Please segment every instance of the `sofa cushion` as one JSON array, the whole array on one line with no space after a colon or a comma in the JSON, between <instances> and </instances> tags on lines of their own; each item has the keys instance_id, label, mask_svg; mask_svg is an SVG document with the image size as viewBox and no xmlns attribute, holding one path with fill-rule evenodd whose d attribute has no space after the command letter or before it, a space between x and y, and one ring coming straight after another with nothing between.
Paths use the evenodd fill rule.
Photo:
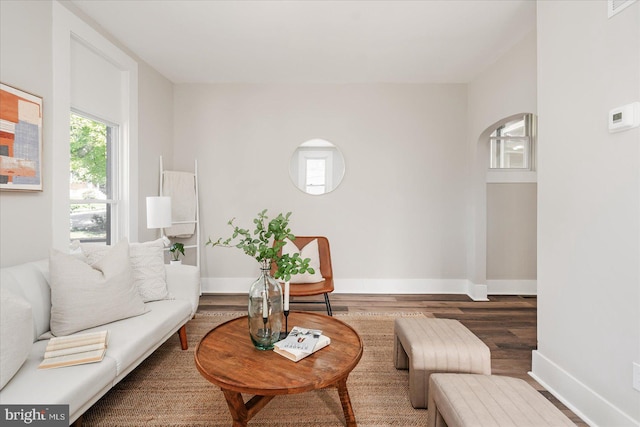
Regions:
<instances>
[{"instance_id":1,"label":"sofa cushion","mask_svg":"<svg viewBox=\"0 0 640 427\"><path fill-rule=\"evenodd\" d=\"M167 286L170 293L174 298L189 301L192 307L191 315L195 315L199 305L200 287L200 271L197 266L182 264L167 264L165 266L167 281Z\"/></svg>"},{"instance_id":2,"label":"sofa cushion","mask_svg":"<svg viewBox=\"0 0 640 427\"><path fill-rule=\"evenodd\" d=\"M111 323L107 326L110 332L107 356L115 360L118 378L124 376L134 368L166 340L175 334L175 340L179 340L175 332L191 318L191 306L188 301L175 299L177 300L163 300L146 303L147 312L143 315ZM94 332L101 328L93 328Z\"/></svg>"},{"instance_id":3,"label":"sofa cushion","mask_svg":"<svg viewBox=\"0 0 640 427\"><path fill-rule=\"evenodd\" d=\"M25 300L6 289L1 289L0 295L0 390L4 387L20 368L28 357L33 341L33 319L31 306Z\"/></svg>"},{"instance_id":4,"label":"sofa cushion","mask_svg":"<svg viewBox=\"0 0 640 427\"><path fill-rule=\"evenodd\" d=\"M36 340L50 329L50 311L51 307L49 279L49 263L46 259L35 262L31 262L0 269L0 288L11 291L12 293L28 302L32 309L33 323L32 342Z\"/></svg>"},{"instance_id":5,"label":"sofa cushion","mask_svg":"<svg viewBox=\"0 0 640 427\"><path fill-rule=\"evenodd\" d=\"M128 242L124 240L111 248L104 257L92 265L88 264L74 256L53 249L50 258L51 312L51 333L55 335L67 335L85 329L145 313L145 307L131 279Z\"/></svg>"},{"instance_id":6,"label":"sofa cushion","mask_svg":"<svg viewBox=\"0 0 640 427\"><path fill-rule=\"evenodd\" d=\"M321 274L320 269L320 260L319 256L318 243L317 239L313 239L309 243L299 250L295 244L288 239L285 238L285 245L282 250L282 254L286 254L293 255L298 253L302 259L310 258L309 267L314 268L314 274L306 273L291 275L290 283L317 283L323 281L324 279Z\"/></svg>"},{"instance_id":7,"label":"sofa cushion","mask_svg":"<svg viewBox=\"0 0 640 427\"><path fill-rule=\"evenodd\" d=\"M146 302L169 298L165 273L164 262L164 243L162 239L142 243L130 243L129 247L133 281L143 301ZM81 244L82 253L85 255L89 264L93 264L103 258L110 248L109 246L94 244Z\"/></svg>"},{"instance_id":8,"label":"sofa cushion","mask_svg":"<svg viewBox=\"0 0 640 427\"><path fill-rule=\"evenodd\" d=\"M0 403L5 404L40 404L44 405L59 404L69 404L70 421L76 419L113 386L116 373L116 361L108 357L110 348L101 362L54 369L39 370L38 366L42 361L47 342L43 340L32 344L28 358L12 380L0 392Z\"/></svg>"}]
</instances>

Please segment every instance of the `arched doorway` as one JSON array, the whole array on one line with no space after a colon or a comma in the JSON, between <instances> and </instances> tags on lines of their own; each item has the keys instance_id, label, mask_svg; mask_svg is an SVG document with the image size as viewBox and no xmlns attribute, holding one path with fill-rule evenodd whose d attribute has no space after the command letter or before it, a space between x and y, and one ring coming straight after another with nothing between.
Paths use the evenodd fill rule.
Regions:
<instances>
[{"instance_id":1,"label":"arched doorway","mask_svg":"<svg viewBox=\"0 0 640 427\"><path fill-rule=\"evenodd\" d=\"M537 188L536 165L536 117L532 114L521 113L502 119L488 127L481 135L478 140L476 165L483 174L484 180L476 187L477 195L476 263L477 267L475 283L486 283L487 295L496 294L512 294L527 295L536 294L537 266Z\"/></svg>"}]
</instances>

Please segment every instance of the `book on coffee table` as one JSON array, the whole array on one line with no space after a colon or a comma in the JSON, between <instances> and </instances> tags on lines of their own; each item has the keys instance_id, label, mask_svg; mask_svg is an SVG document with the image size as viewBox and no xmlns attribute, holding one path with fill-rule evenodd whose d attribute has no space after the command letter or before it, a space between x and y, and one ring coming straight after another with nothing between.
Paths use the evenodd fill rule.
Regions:
<instances>
[{"instance_id":1,"label":"book on coffee table","mask_svg":"<svg viewBox=\"0 0 640 427\"><path fill-rule=\"evenodd\" d=\"M310 329L294 326L290 332L284 340L279 341L274 344L274 352L275 352L291 360L296 362L325 347L330 344L330 338L322 334L322 330Z\"/></svg>"},{"instance_id":2,"label":"book on coffee table","mask_svg":"<svg viewBox=\"0 0 640 427\"><path fill-rule=\"evenodd\" d=\"M100 362L104 357L107 347L109 332L105 330L91 333L78 334L69 336L55 337L50 339L45 350L44 359L38 367L38 369L48 369L89 363Z\"/></svg>"}]
</instances>

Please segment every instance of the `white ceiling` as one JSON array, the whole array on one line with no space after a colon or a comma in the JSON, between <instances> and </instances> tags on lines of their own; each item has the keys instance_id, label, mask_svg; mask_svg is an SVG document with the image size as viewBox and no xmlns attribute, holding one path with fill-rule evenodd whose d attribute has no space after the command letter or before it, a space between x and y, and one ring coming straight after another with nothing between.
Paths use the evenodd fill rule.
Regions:
<instances>
[{"instance_id":1,"label":"white ceiling","mask_svg":"<svg viewBox=\"0 0 640 427\"><path fill-rule=\"evenodd\" d=\"M465 83L472 79L535 28L536 3L532 0L419 0L409 1L323 0L259 1L165 0L71 0L76 6L142 59L174 83L198 82L317 83L402 82Z\"/></svg>"}]
</instances>

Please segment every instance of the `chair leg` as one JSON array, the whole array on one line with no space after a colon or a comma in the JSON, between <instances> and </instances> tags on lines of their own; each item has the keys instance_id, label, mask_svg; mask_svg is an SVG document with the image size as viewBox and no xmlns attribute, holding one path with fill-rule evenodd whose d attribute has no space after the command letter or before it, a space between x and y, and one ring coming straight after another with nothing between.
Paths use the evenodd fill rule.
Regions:
<instances>
[{"instance_id":1,"label":"chair leg","mask_svg":"<svg viewBox=\"0 0 640 427\"><path fill-rule=\"evenodd\" d=\"M327 310L327 314L330 316L332 316L332 310L330 302L328 293L324 293L324 297Z\"/></svg>"}]
</instances>

